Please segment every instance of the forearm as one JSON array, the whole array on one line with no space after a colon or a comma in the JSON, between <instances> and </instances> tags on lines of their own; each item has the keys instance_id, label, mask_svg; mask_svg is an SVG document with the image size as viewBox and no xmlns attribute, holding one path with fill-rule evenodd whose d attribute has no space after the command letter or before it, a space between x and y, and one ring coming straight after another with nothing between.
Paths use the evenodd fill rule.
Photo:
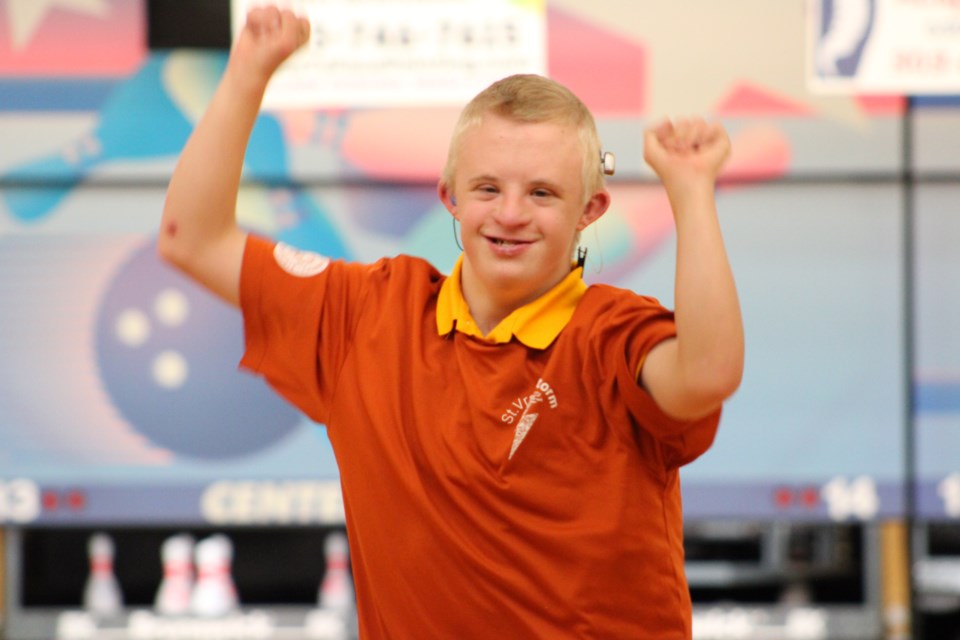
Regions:
<instances>
[{"instance_id":1,"label":"forearm","mask_svg":"<svg viewBox=\"0 0 960 640\"><path fill-rule=\"evenodd\" d=\"M166 197L158 244L161 255L182 268L189 270L191 261L200 258L206 248L232 233L237 233L235 213L236 202L247 143L259 110L265 83L247 80L228 67L211 102L186 144L173 173Z\"/></svg>"},{"instance_id":2,"label":"forearm","mask_svg":"<svg viewBox=\"0 0 960 640\"><path fill-rule=\"evenodd\" d=\"M681 189L667 189L674 210L677 229L677 255L675 289L675 312L678 367L684 381L694 396L701 396L706 404L721 402L736 390L742 377L744 354L744 336L740 307L733 275L725 249L713 191L713 182L705 180Z\"/></svg>"}]
</instances>

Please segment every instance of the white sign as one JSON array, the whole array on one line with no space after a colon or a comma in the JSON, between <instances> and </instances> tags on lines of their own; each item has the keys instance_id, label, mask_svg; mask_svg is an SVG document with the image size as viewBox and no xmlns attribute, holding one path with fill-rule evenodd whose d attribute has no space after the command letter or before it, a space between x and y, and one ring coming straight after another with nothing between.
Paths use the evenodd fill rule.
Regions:
<instances>
[{"instance_id":1,"label":"white sign","mask_svg":"<svg viewBox=\"0 0 960 640\"><path fill-rule=\"evenodd\" d=\"M311 20L311 41L280 68L271 81L264 100L265 109L423 106L462 105L493 81L514 73L546 73L546 0L291 0L285 4ZM238 34L248 9L263 0L233 0L231 4L233 32Z\"/></svg>"},{"instance_id":2,"label":"white sign","mask_svg":"<svg viewBox=\"0 0 960 640\"><path fill-rule=\"evenodd\" d=\"M808 79L811 90L825 93L894 94L960 94L960 0L808 0Z\"/></svg>"}]
</instances>

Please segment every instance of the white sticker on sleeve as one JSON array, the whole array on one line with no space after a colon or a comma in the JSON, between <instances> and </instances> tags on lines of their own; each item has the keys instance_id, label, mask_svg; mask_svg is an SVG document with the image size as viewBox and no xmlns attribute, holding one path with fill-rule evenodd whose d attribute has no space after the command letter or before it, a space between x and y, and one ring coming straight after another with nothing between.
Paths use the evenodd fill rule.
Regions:
<instances>
[{"instance_id":1,"label":"white sticker on sleeve","mask_svg":"<svg viewBox=\"0 0 960 640\"><path fill-rule=\"evenodd\" d=\"M278 242L274 248L273 254L278 265L289 274L299 277L310 277L318 274L325 270L331 261L328 257L315 253L298 249L282 242Z\"/></svg>"}]
</instances>

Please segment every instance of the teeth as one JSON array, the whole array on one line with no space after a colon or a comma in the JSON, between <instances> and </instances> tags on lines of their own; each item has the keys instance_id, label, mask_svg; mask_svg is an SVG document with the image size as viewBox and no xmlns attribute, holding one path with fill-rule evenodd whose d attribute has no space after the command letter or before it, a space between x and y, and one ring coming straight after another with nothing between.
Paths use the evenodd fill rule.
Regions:
<instances>
[{"instance_id":1,"label":"teeth","mask_svg":"<svg viewBox=\"0 0 960 640\"><path fill-rule=\"evenodd\" d=\"M516 242L506 240L498 239L497 239L493 241L499 246L513 246L517 244Z\"/></svg>"}]
</instances>

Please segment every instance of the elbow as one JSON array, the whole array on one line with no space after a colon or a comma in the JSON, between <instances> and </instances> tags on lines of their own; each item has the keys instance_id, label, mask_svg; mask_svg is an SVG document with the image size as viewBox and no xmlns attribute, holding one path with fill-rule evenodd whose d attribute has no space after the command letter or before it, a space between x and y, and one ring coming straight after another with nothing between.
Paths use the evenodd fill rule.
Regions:
<instances>
[{"instance_id":1,"label":"elbow","mask_svg":"<svg viewBox=\"0 0 960 640\"><path fill-rule=\"evenodd\" d=\"M703 364L697 367L685 377L684 391L683 395L686 399L684 417L698 417L711 413L719 408L739 389L743 374L743 363L742 358L726 362Z\"/></svg>"},{"instance_id":2,"label":"elbow","mask_svg":"<svg viewBox=\"0 0 960 640\"><path fill-rule=\"evenodd\" d=\"M644 377L642 383L653 396L655 401L666 414L676 419L685 420L699 419L716 411L740 388L744 370L744 351L741 343L737 345L728 343L723 349L714 350L697 358L682 358L678 342L665 343L665 350L655 350L649 355L645 369L650 368L650 373Z\"/></svg>"},{"instance_id":3,"label":"elbow","mask_svg":"<svg viewBox=\"0 0 960 640\"><path fill-rule=\"evenodd\" d=\"M156 247L156 251L159 258L165 262L169 263L173 262L175 256L172 243L168 237L165 229L161 229L161 231L157 238Z\"/></svg>"},{"instance_id":4,"label":"elbow","mask_svg":"<svg viewBox=\"0 0 960 640\"><path fill-rule=\"evenodd\" d=\"M742 376L742 368L732 367L726 371L715 368L703 367L694 375L685 375L683 381L673 392L654 399L669 416L679 420L696 420L711 414L720 409L724 402L732 396L739 387Z\"/></svg>"},{"instance_id":5,"label":"elbow","mask_svg":"<svg viewBox=\"0 0 960 640\"><path fill-rule=\"evenodd\" d=\"M169 236L169 233L166 228L163 228L157 238L156 249L158 257L165 262L176 266L178 263L178 254L176 250L176 245Z\"/></svg>"},{"instance_id":6,"label":"elbow","mask_svg":"<svg viewBox=\"0 0 960 640\"><path fill-rule=\"evenodd\" d=\"M740 387L743 375L743 356L702 367L691 386L697 389L695 395L703 399L704 404L719 406L734 394Z\"/></svg>"},{"instance_id":7,"label":"elbow","mask_svg":"<svg viewBox=\"0 0 960 640\"><path fill-rule=\"evenodd\" d=\"M713 391L721 403L733 395L739 388L741 384L743 375L742 361L739 365L732 365L725 369L718 372L715 379Z\"/></svg>"},{"instance_id":8,"label":"elbow","mask_svg":"<svg viewBox=\"0 0 960 640\"><path fill-rule=\"evenodd\" d=\"M160 232L157 239L156 248L157 254L161 260L181 270L187 270L187 253L184 248L182 239L178 238L179 230L176 221L168 218L165 216L162 222Z\"/></svg>"},{"instance_id":9,"label":"elbow","mask_svg":"<svg viewBox=\"0 0 960 640\"><path fill-rule=\"evenodd\" d=\"M739 335L731 336L723 342L723 347L712 350L700 363L694 370L695 374L691 378L698 387L718 404L721 404L735 393L740 387L744 373L745 351L742 330Z\"/></svg>"}]
</instances>

